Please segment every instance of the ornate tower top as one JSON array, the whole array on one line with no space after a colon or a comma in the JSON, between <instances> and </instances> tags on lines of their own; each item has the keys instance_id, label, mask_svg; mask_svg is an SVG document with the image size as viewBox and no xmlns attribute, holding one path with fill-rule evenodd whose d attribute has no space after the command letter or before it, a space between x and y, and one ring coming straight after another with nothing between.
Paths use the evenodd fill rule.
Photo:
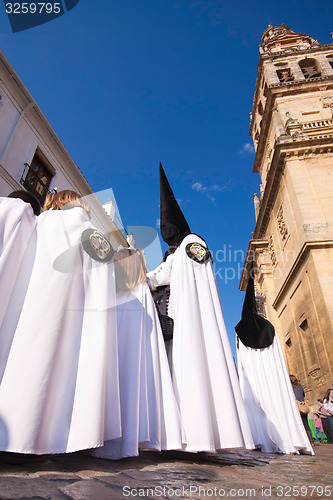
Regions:
<instances>
[{"instance_id":1,"label":"ornate tower top","mask_svg":"<svg viewBox=\"0 0 333 500\"><path fill-rule=\"evenodd\" d=\"M274 28L270 23L267 28L264 32L261 39L262 41L262 48L264 52L274 53L278 52L282 52L288 50L299 50L306 49L312 46L316 42L311 36L300 33L297 33L291 30L285 23L280 26Z\"/></svg>"}]
</instances>

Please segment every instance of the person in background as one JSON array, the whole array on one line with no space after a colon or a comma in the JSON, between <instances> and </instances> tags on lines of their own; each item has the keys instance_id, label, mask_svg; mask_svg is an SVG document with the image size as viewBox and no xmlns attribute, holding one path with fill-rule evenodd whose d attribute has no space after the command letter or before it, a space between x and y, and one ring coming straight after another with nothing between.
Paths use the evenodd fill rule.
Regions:
<instances>
[{"instance_id":1,"label":"person in background","mask_svg":"<svg viewBox=\"0 0 333 500\"><path fill-rule=\"evenodd\" d=\"M317 412L321 418L323 427L323 431L326 437L326 442L332 444L333 442L333 437L329 422L327 418L326 411L324 407L323 400L318 398L317 402L318 404L318 408Z\"/></svg>"},{"instance_id":2,"label":"person in background","mask_svg":"<svg viewBox=\"0 0 333 500\"><path fill-rule=\"evenodd\" d=\"M333 389L329 388L324 398L323 402L323 406L325 410L326 414L326 420L325 424L324 431L327 437L327 442L331 444L333 444Z\"/></svg>"},{"instance_id":3,"label":"person in background","mask_svg":"<svg viewBox=\"0 0 333 500\"><path fill-rule=\"evenodd\" d=\"M313 422L316 429L315 434L315 443L319 443L320 442L324 444L323 428L321 419L318 413L315 413L314 416ZM320 435L320 439L319 440L318 434Z\"/></svg>"},{"instance_id":4,"label":"person in background","mask_svg":"<svg viewBox=\"0 0 333 500\"><path fill-rule=\"evenodd\" d=\"M303 387L298 380L295 375L291 374L290 377L290 381L297 401L301 402L305 401L305 395ZM313 441L313 439L311 430L308 421L307 414L300 411L300 413L303 423L305 429L309 438L311 444Z\"/></svg>"}]
</instances>

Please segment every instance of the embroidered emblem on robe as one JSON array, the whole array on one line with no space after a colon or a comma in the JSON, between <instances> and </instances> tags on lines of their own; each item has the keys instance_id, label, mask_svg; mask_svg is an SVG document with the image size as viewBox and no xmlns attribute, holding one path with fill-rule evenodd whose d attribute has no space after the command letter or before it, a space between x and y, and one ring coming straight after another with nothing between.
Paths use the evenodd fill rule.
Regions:
<instances>
[{"instance_id":1,"label":"embroidered emblem on robe","mask_svg":"<svg viewBox=\"0 0 333 500\"><path fill-rule=\"evenodd\" d=\"M199 243L194 242L196 243L189 243L186 247L186 252L189 257L199 263L202 263L209 259L211 255L209 250L205 247Z\"/></svg>"},{"instance_id":2,"label":"embroidered emblem on robe","mask_svg":"<svg viewBox=\"0 0 333 500\"><path fill-rule=\"evenodd\" d=\"M107 262L111 260L114 254L114 251L109 242L99 231L92 229L86 229L82 234L81 238L83 249L95 260L102 262Z\"/></svg>"}]
</instances>

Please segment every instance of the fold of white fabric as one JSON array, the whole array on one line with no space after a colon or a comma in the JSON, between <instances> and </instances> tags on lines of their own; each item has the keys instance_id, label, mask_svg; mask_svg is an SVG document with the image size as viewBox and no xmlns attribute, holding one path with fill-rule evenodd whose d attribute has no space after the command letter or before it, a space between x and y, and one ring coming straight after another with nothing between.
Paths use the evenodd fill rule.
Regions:
<instances>
[{"instance_id":1,"label":"fold of white fabric","mask_svg":"<svg viewBox=\"0 0 333 500\"><path fill-rule=\"evenodd\" d=\"M20 316L34 261L36 249L36 224L37 218L34 214L30 204L26 203L20 199L0 197L0 382L4 372L16 327Z\"/></svg>"},{"instance_id":2,"label":"fold of white fabric","mask_svg":"<svg viewBox=\"0 0 333 500\"><path fill-rule=\"evenodd\" d=\"M114 312L115 298L113 264L105 264L94 261L82 250L81 237L83 230L91 226L87 215L82 208L77 207L66 211L48 211L38 216L36 256L21 313L9 354L0 389L0 450L36 454L71 452L103 445L105 440L121 436L116 320ZM107 295L109 302L104 302Z\"/></svg>"},{"instance_id":3,"label":"fold of white fabric","mask_svg":"<svg viewBox=\"0 0 333 500\"><path fill-rule=\"evenodd\" d=\"M106 441L103 447L98 448L92 451L95 456L117 460L125 457L138 455L140 449L166 450L171 449L181 449L184 439L179 411L173 390L163 337L154 303L147 285L142 283L133 291L117 293L117 317L119 372L122 436L117 439Z\"/></svg>"},{"instance_id":4,"label":"fold of white fabric","mask_svg":"<svg viewBox=\"0 0 333 500\"><path fill-rule=\"evenodd\" d=\"M254 349L244 346L240 340L237 352L239 374L241 387L255 445L265 452L276 452L289 454L301 452L310 454L314 454L302 422L292 388L279 340L275 334L273 344L265 349Z\"/></svg>"}]
</instances>

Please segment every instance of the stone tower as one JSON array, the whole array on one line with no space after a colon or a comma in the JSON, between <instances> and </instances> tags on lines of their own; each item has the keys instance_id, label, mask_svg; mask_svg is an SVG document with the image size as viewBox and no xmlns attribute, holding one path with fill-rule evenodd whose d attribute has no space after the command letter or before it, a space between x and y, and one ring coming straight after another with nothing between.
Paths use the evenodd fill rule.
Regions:
<instances>
[{"instance_id":1,"label":"stone tower","mask_svg":"<svg viewBox=\"0 0 333 500\"><path fill-rule=\"evenodd\" d=\"M249 247L239 288L245 291L247 282L248 261L254 254L257 263L256 288L262 311L275 327L284 351L289 371L300 379L310 403L323 396L328 387L333 387L333 44L322 45L310 36L294 32L287 26L283 24L278 27L269 26L263 33L250 128L256 151L253 172L259 172L261 179L260 196L255 195L256 226Z\"/></svg>"}]
</instances>

